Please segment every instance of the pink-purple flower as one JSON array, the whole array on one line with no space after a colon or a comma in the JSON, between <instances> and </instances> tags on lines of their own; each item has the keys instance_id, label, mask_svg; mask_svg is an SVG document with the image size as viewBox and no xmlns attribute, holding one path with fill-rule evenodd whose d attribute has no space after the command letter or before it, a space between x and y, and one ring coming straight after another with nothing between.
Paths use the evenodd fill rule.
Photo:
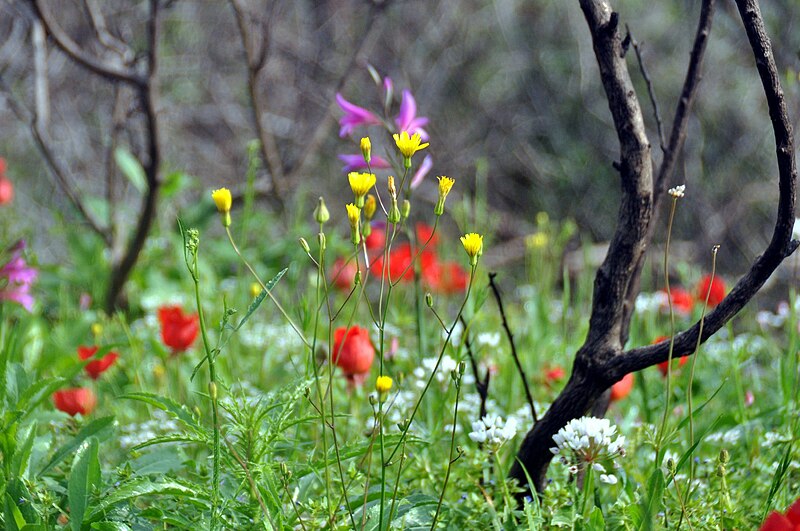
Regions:
<instances>
[{"instance_id":1,"label":"pink-purple flower","mask_svg":"<svg viewBox=\"0 0 800 531\"><path fill-rule=\"evenodd\" d=\"M416 102L410 90L406 89L402 91L402 98L398 116L394 119L398 128L398 132L407 132L410 136L418 132L422 140L426 142L429 138L428 132L423 129L429 121L427 117L418 117Z\"/></svg>"},{"instance_id":2,"label":"pink-purple flower","mask_svg":"<svg viewBox=\"0 0 800 531\"><path fill-rule=\"evenodd\" d=\"M352 171L364 170L369 167L366 163L362 154L341 154L337 156L345 165L343 168L343 172L348 173ZM380 156L372 155L369 168L374 169L385 169L391 167L390 163Z\"/></svg>"},{"instance_id":3,"label":"pink-purple flower","mask_svg":"<svg viewBox=\"0 0 800 531\"><path fill-rule=\"evenodd\" d=\"M22 255L26 243L22 240L11 248L13 254L10 260L0 269L0 300L7 300L16 302L23 306L27 311L31 312L33 306L34 300L30 292L31 286L38 274L36 270L27 265Z\"/></svg>"},{"instance_id":4,"label":"pink-purple flower","mask_svg":"<svg viewBox=\"0 0 800 531\"><path fill-rule=\"evenodd\" d=\"M419 186L432 167L433 161L430 155L426 155L421 164L413 176L410 185L411 189L414 189Z\"/></svg>"},{"instance_id":5,"label":"pink-purple flower","mask_svg":"<svg viewBox=\"0 0 800 531\"><path fill-rule=\"evenodd\" d=\"M345 114L339 119L340 127L340 137L345 137L354 131L354 129L363 125L377 125L382 122L375 114L368 110L348 102L340 93L336 93L336 99L338 104Z\"/></svg>"}]
</instances>

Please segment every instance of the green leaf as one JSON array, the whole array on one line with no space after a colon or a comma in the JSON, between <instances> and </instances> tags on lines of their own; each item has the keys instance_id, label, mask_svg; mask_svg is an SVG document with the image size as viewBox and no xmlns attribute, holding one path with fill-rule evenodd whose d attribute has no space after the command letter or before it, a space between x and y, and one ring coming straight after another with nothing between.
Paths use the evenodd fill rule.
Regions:
<instances>
[{"instance_id":1,"label":"green leaf","mask_svg":"<svg viewBox=\"0 0 800 531\"><path fill-rule=\"evenodd\" d=\"M123 523L119 522L104 521L102 522L96 522L91 525L91 529L101 531L131 531L131 528L127 525Z\"/></svg>"},{"instance_id":2,"label":"green leaf","mask_svg":"<svg viewBox=\"0 0 800 531\"><path fill-rule=\"evenodd\" d=\"M235 328L234 330L238 331L242 327L261 304L266 296L268 291L271 291L277 283L284 275L288 270L288 268L284 268L265 285L266 289L263 289L254 299L248 308L247 312Z\"/></svg>"},{"instance_id":3,"label":"green leaf","mask_svg":"<svg viewBox=\"0 0 800 531\"><path fill-rule=\"evenodd\" d=\"M592 510L588 522L587 529L593 531L604 531L606 528L604 519L602 511L599 507L595 506Z\"/></svg>"},{"instance_id":4,"label":"green leaf","mask_svg":"<svg viewBox=\"0 0 800 531\"><path fill-rule=\"evenodd\" d=\"M100 481L99 448L99 443L96 437L89 437L79 448L75 456L69 478L68 487L68 496L71 515L70 520L74 531L81 530L91 491L99 485Z\"/></svg>"},{"instance_id":5,"label":"green leaf","mask_svg":"<svg viewBox=\"0 0 800 531\"><path fill-rule=\"evenodd\" d=\"M22 412L18 420L21 420L28 416L34 409L53 394L57 390L65 384L67 379L58 377L60 378L46 378L35 382L21 395L15 409Z\"/></svg>"},{"instance_id":6,"label":"green leaf","mask_svg":"<svg viewBox=\"0 0 800 531\"><path fill-rule=\"evenodd\" d=\"M144 194L147 189L147 185L145 173L140 161L133 156L128 150L122 147L118 147L114 152L114 156L116 163L122 172L129 180L132 184L140 193Z\"/></svg>"},{"instance_id":7,"label":"green leaf","mask_svg":"<svg viewBox=\"0 0 800 531\"><path fill-rule=\"evenodd\" d=\"M661 469L657 467L649 479L646 496L642 498L642 518L639 530L649 530L654 529L654 517L658 512L662 505L662 498L665 485L664 477Z\"/></svg>"},{"instance_id":8,"label":"green leaf","mask_svg":"<svg viewBox=\"0 0 800 531\"><path fill-rule=\"evenodd\" d=\"M71 439L58 449L54 455L46 465L37 473L37 478L42 476L52 468L58 464L67 456L72 454L84 441L90 437L95 437L101 440L116 422L113 416L108 416L94 420L86 425Z\"/></svg>"},{"instance_id":9,"label":"green leaf","mask_svg":"<svg viewBox=\"0 0 800 531\"><path fill-rule=\"evenodd\" d=\"M151 481L146 477L138 477L105 494L85 520L89 522L93 522L101 517L114 506L122 502L150 495L171 496L201 500L207 503L207 497L204 493L202 488L173 480L165 479Z\"/></svg>"},{"instance_id":10,"label":"green leaf","mask_svg":"<svg viewBox=\"0 0 800 531\"><path fill-rule=\"evenodd\" d=\"M20 433L19 437L22 442L17 447L13 455L12 462L12 472L18 477L22 477L26 476L34 441L35 441L37 423L34 422L28 427L27 432Z\"/></svg>"},{"instance_id":11,"label":"green leaf","mask_svg":"<svg viewBox=\"0 0 800 531\"><path fill-rule=\"evenodd\" d=\"M185 426L194 430L199 433L203 433L204 429L195 419L189 410L184 406L176 402L169 398L149 393L140 392L142 393L128 393L121 396L120 398L140 401L156 407L167 413L168 415L184 424Z\"/></svg>"},{"instance_id":12,"label":"green leaf","mask_svg":"<svg viewBox=\"0 0 800 531\"><path fill-rule=\"evenodd\" d=\"M188 175L180 171L176 171L170 173L165 176L161 188L161 196L166 199L174 195L191 184L192 178Z\"/></svg>"}]
</instances>

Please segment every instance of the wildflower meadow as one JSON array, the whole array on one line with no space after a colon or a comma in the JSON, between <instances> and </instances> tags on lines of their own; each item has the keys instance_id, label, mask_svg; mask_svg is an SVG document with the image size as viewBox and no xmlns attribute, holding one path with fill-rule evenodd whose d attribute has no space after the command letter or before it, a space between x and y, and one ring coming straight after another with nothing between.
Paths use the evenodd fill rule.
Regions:
<instances>
[{"instance_id":1,"label":"wildflower meadow","mask_svg":"<svg viewBox=\"0 0 800 531\"><path fill-rule=\"evenodd\" d=\"M636 1L581 0L557 6L504 0L483 3L357 2L332 3L135 1L126 7L93 1L61 3L37 0L0 4L0 121L15 132L0 142L0 530L46 530L579 529L799 530L800 526L800 315L796 153L792 129L800 113L800 77L795 48L769 36L800 11L791 3L761 7L757 0L667 8ZM636 36L646 33L666 56L674 53L659 34L666 20L680 21L680 66L666 74ZM524 106L505 114L504 76L517 76ZM547 113L578 123L576 135L557 132ZM443 78L463 52L463 85ZM527 78L518 63L524 50L540 68ZM455 111L468 117L461 128L446 126ZM722 79L732 87L702 96ZM409 50L389 45L401 33ZM580 61L560 56L573 45ZM481 58L498 49L505 62Z\"/></svg>"}]
</instances>

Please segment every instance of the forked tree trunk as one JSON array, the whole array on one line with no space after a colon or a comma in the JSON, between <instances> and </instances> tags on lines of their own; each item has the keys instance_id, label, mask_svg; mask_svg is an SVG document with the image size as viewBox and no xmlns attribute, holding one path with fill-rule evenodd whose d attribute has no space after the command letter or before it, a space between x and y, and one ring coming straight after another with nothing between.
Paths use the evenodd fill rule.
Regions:
<instances>
[{"instance_id":1,"label":"forked tree trunk","mask_svg":"<svg viewBox=\"0 0 800 531\"><path fill-rule=\"evenodd\" d=\"M623 346L628 336L632 304L636 296L644 253L652 237L653 206L661 199L685 135L686 120L700 77L700 67L711 24L714 0L704 0L684 88L676 112L668 149L654 183L649 142L646 135L640 106L627 69L617 15L606 0L579 0L590 30L602 81L621 146L620 161L613 164L620 172L622 195L616 231L605 260L596 274L589 330L586 341L576 354L571 377L542 419L532 427L523 441L509 475L529 490L544 488L547 469L553 456L548 449L554 445L552 437L571 420L583 416L590 410L605 411L606 405L600 400L607 389L626 374L666 361L669 354L669 341L624 351ZM796 196L796 172L792 131L778 72L757 0L735 0L753 52L768 105L775 138L779 175L779 196L775 228L769 245L721 303L706 315L700 340L705 342L745 306L784 259L793 253L800 242L791 240ZM673 357L691 355L695 350L701 326L699 322L674 337Z\"/></svg>"}]
</instances>

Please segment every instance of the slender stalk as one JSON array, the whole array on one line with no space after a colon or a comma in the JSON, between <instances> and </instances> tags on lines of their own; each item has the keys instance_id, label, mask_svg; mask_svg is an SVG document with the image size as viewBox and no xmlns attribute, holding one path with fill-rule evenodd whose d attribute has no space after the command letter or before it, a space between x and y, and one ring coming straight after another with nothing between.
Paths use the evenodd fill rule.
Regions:
<instances>
[{"instance_id":1,"label":"slender stalk","mask_svg":"<svg viewBox=\"0 0 800 531\"><path fill-rule=\"evenodd\" d=\"M459 456L454 459L455 440L456 428L458 420L457 416L461 385L461 381L463 374L463 361L461 366L459 367L459 371L454 380L456 391L456 395L454 409L453 424L451 432L451 436L448 463L442 489L438 502L436 511L433 518L431 529L435 529L438 518L441 508L448 483L453 463L462 455L459 451Z\"/></svg>"},{"instance_id":2,"label":"slender stalk","mask_svg":"<svg viewBox=\"0 0 800 531\"><path fill-rule=\"evenodd\" d=\"M220 459L220 430L217 403L217 379L215 363L215 355L217 354L211 346L208 337L206 324L200 296L200 290L198 264L198 249L199 239L196 231L189 231L187 244L191 257L191 264L187 262L194 284L195 298L198 314L202 340L209 368L209 394L212 405L213 446L212 499L211 520L210 527L212 531L218 529L220 516L219 511L220 497L219 493Z\"/></svg>"},{"instance_id":3,"label":"slender stalk","mask_svg":"<svg viewBox=\"0 0 800 531\"><path fill-rule=\"evenodd\" d=\"M247 260L242 254L236 245L229 227L225 227L226 233L233 249L262 288L267 294L295 332L307 347L311 348L311 344L307 340L302 332L293 321L286 311L266 286L259 276Z\"/></svg>"}]
</instances>

